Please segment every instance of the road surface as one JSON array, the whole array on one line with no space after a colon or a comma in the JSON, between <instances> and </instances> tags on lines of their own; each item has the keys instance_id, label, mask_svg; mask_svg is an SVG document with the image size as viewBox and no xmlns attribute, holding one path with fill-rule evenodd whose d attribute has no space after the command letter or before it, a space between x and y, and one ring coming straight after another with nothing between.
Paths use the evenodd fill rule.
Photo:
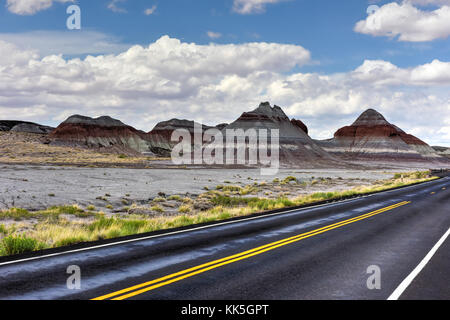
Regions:
<instances>
[{"instance_id":1,"label":"road surface","mask_svg":"<svg viewBox=\"0 0 450 320\"><path fill-rule=\"evenodd\" d=\"M210 226L85 249L15 262L0 263L0 299L190 299L230 299L234 300L311 299L450 299L450 239L445 236L450 227L450 177L440 180L351 200L298 210L229 222L223 222ZM67 288L68 266L79 266L81 289Z\"/></svg>"}]
</instances>

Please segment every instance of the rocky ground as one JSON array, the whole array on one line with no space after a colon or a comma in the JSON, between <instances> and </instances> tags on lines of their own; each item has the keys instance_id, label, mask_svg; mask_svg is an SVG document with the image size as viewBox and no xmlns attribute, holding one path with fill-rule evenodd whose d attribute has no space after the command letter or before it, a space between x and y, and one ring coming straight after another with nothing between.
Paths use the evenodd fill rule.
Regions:
<instances>
[{"instance_id":1,"label":"rocky ground","mask_svg":"<svg viewBox=\"0 0 450 320\"><path fill-rule=\"evenodd\" d=\"M244 197L259 197L276 199L281 197L292 198L316 192L330 192L351 189L357 186L371 185L380 180L391 178L394 172L385 170L373 171L311 170L306 171L282 169L276 176L261 176L258 169L236 169L232 170L210 169L197 170L167 169L154 169L150 170L114 168L80 168L12 165L2 165L0 169L0 209L21 208L33 211L46 209L53 206L76 205L85 210L103 211L106 215L121 214L165 215L170 216L182 213L192 213L209 209L214 206L207 197L213 192L225 195L236 195ZM16 221L1 221L8 225Z\"/></svg>"}]
</instances>

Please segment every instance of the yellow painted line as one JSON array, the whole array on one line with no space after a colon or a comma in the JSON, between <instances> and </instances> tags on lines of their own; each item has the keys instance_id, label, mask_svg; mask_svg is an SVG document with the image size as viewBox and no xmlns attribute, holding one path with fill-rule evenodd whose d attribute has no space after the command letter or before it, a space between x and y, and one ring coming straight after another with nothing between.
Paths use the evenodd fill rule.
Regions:
<instances>
[{"instance_id":1,"label":"yellow painted line","mask_svg":"<svg viewBox=\"0 0 450 320\"><path fill-rule=\"evenodd\" d=\"M92 299L93 300L104 300L109 298L116 297L112 300L122 300L178 281L234 262L252 257L288 244L302 240L343 226L352 223L365 219L410 203L410 201L405 201L366 214L349 219L326 226L298 235L267 244L256 248L210 262L169 275L115 292ZM130 292L135 291L125 295L119 296L119 295ZM134 292L142 287L143 289Z\"/></svg>"},{"instance_id":2,"label":"yellow painted line","mask_svg":"<svg viewBox=\"0 0 450 320\"><path fill-rule=\"evenodd\" d=\"M359 218L363 216L359 216L343 221L339 222L317 229L310 231L306 233L277 241L246 251L227 257L223 258L213 261L191 268L157 279L122 290L106 295L93 299L96 300L102 300L107 299L114 296L134 290L159 282L178 276L184 274L218 263L245 255L284 242L309 234L314 233L320 230L327 229L333 226L342 224L342 223ZM391 206L377 210L373 212L363 215L364 216L378 212L383 212L388 209L394 208L401 205L400 204L396 204Z\"/></svg>"},{"instance_id":3,"label":"yellow painted line","mask_svg":"<svg viewBox=\"0 0 450 320\"><path fill-rule=\"evenodd\" d=\"M402 202L385 208L380 209L364 215L356 217L343 221L339 222L317 229L308 232L303 234L284 239L271 243L237 254L210 262L188 269L157 279L122 290L106 295L93 299L96 300L102 300L107 299L120 294L132 291L138 289L181 275L222 262L228 260L229 260L255 252L274 245L292 240L297 238L303 236L314 233L321 230L327 229L331 227L340 225L343 223L364 217L376 213L380 213L407 203Z\"/></svg>"}]
</instances>

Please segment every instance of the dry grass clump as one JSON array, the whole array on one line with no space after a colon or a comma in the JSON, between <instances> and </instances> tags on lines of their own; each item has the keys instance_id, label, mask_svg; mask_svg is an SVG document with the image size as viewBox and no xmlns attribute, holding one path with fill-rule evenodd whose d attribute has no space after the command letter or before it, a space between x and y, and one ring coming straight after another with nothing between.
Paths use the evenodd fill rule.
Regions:
<instances>
[{"instance_id":1,"label":"dry grass clump","mask_svg":"<svg viewBox=\"0 0 450 320\"><path fill-rule=\"evenodd\" d=\"M73 215L82 218L92 216L96 214L92 212L87 212L82 209L76 205L66 205L62 206L54 206L47 209L34 212L31 212L25 209L17 208L13 208L6 210L0 210L0 220L4 220L9 219L17 221L25 220L30 219L39 219L39 220L51 218L55 219L64 214L67 215Z\"/></svg>"},{"instance_id":2,"label":"dry grass clump","mask_svg":"<svg viewBox=\"0 0 450 320\"><path fill-rule=\"evenodd\" d=\"M187 205L183 205L178 208L178 212L183 213L190 213L192 209L191 206Z\"/></svg>"},{"instance_id":3,"label":"dry grass clump","mask_svg":"<svg viewBox=\"0 0 450 320\"><path fill-rule=\"evenodd\" d=\"M151 209L151 210L159 213L163 213L164 211L164 210L161 206L157 205L156 206L152 206Z\"/></svg>"}]
</instances>

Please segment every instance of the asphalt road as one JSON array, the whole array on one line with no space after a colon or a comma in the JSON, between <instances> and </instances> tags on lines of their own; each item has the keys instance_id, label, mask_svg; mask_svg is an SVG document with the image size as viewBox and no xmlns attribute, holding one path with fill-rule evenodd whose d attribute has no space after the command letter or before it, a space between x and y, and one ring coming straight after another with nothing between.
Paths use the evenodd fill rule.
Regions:
<instances>
[{"instance_id":1,"label":"asphalt road","mask_svg":"<svg viewBox=\"0 0 450 320\"><path fill-rule=\"evenodd\" d=\"M450 238L442 239L450 227L450 177L441 180L337 203L266 216L219 224L212 226L78 251L11 263L0 263L0 299L212 299L252 300L291 299L388 299L403 282L400 299L450 299ZM79 266L81 273L81 289L69 289L67 268L73 265ZM422 267L412 280L405 285L404 280L422 263ZM380 283L380 288L368 289L367 282L370 276L370 283ZM430 251L434 247L435 251L430 259ZM440 239L442 246L435 248ZM429 260L423 263L428 254Z\"/></svg>"}]
</instances>

